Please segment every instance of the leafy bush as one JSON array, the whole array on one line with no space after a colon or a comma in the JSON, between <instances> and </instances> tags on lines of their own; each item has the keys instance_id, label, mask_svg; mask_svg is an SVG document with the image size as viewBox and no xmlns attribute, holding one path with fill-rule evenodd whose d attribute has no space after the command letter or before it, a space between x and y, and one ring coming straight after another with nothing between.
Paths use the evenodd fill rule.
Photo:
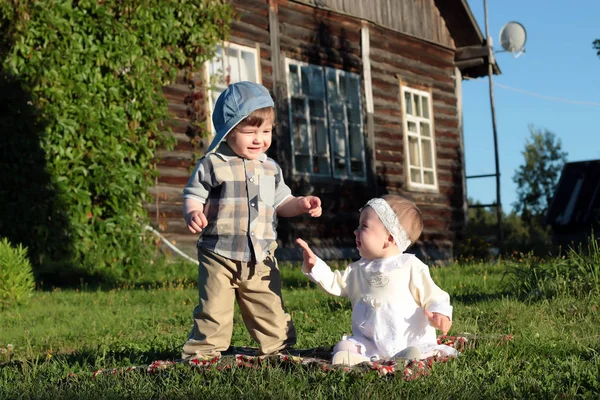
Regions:
<instances>
[{"instance_id":1,"label":"leafy bush","mask_svg":"<svg viewBox=\"0 0 600 400\"><path fill-rule=\"evenodd\" d=\"M457 243L457 260L466 263L480 261L487 261L492 260L495 256L492 240L473 235L468 235Z\"/></svg>"},{"instance_id":2,"label":"leafy bush","mask_svg":"<svg viewBox=\"0 0 600 400\"><path fill-rule=\"evenodd\" d=\"M34 289L34 278L31 265L27 256L27 249L20 245L13 247L7 238L3 238L0 242L0 306L4 308L15 304L24 302Z\"/></svg>"},{"instance_id":3,"label":"leafy bush","mask_svg":"<svg viewBox=\"0 0 600 400\"><path fill-rule=\"evenodd\" d=\"M141 3L134 1L20 1L0 0L0 88L5 90L0 95L0 127L4 133L0 145L0 170L7 179L0 189L0 234L29 248L31 259L37 270L51 278L53 272L66 271L65 264L83 269L90 276L118 277L137 265L144 265L153 250L143 228L147 219L143 204L149 200L148 188L155 183L157 148L170 148L174 141L167 128L167 106L161 87L173 82L178 71L196 72L213 53L216 43L226 38L232 17L232 8L225 0L181 1L153 0Z\"/></svg>"},{"instance_id":4,"label":"leafy bush","mask_svg":"<svg viewBox=\"0 0 600 400\"><path fill-rule=\"evenodd\" d=\"M486 260L493 259L499 252L504 255L527 253L531 252L537 256L542 256L556 250L552 247L550 226L545 225L541 218L524 218L514 212L503 214L502 221L504 241L498 244L497 218L495 209L491 207L473 207L468 210L468 221L464 238L457 243L457 255L460 260ZM481 203L469 199L469 204L477 205Z\"/></svg>"}]
</instances>

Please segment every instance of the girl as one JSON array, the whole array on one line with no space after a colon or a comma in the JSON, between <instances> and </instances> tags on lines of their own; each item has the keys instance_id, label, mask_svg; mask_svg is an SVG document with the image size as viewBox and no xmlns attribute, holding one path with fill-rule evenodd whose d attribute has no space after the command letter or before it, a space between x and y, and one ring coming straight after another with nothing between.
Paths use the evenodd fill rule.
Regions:
<instances>
[{"instance_id":1,"label":"girl","mask_svg":"<svg viewBox=\"0 0 600 400\"><path fill-rule=\"evenodd\" d=\"M348 297L352 304L352 336L343 338L333 349L333 364L353 365L361 362L400 357L414 359L423 359L436 354L445 355L457 355L456 350L448 346L437 344L436 328L446 334L451 326L452 308L448 294L438 287L431 278L428 267L415 256L403 252L418 239L423 229L423 219L420 211L413 202L397 195L388 195L372 199L361 209L359 226L355 231L356 243L361 259L351 264L343 271L334 271L315 255L304 240L297 238L297 243L303 250L303 273L331 295Z\"/></svg>"}]
</instances>

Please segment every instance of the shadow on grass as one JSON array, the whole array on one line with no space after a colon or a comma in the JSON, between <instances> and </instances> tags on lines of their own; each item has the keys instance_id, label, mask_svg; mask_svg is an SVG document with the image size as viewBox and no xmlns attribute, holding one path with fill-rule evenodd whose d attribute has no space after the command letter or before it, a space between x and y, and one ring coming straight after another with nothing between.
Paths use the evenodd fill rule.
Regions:
<instances>
[{"instance_id":1,"label":"shadow on grass","mask_svg":"<svg viewBox=\"0 0 600 400\"><path fill-rule=\"evenodd\" d=\"M83 270L81 274L75 274L71 271L66 272L69 276L62 279L56 277L49 282L44 281L37 284L37 289L45 292L52 291L56 289L67 290L77 290L81 292L85 292L110 291L115 289L142 290L164 288L193 288L197 287L197 266L186 263L170 263L163 260L159 260L148 266L143 270L134 272L135 275L122 278L116 278L105 275L95 275L87 274Z\"/></svg>"},{"instance_id":2,"label":"shadow on grass","mask_svg":"<svg viewBox=\"0 0 600 400\"><path fill-rule=\"evenodd\" d=\"M58 354L53 357L53 361L71 366L78 366L81 368L88 366L95 368L108 368L139 365L146 365L158 360L173 360L181 358L181 350L183 343L171 349L154 349L148 350L128 349L116 350L88 349L78 350L72 353L66 354Z\"/></svg>"},{"instance_id":3,"label":"shadow on grass","mask_svg":"<svg viewBox=\"0 0 600 400\"><path fill-rule=\"evenodd\" d=\"M302 270L302 263L287 263L284 265L280 265L280 271L282 288L290 289L307 288L314 288L317 286L310 281L307 277L303 275Z\"/></svg>"},{"instance_id":4,"label":"shadow on grass","mask_svg":"<svg viewBox=\"0 0 600 400\"><path fill-rule=\"evenodd\" d=\"M299 276L281 276L282 287L287 289L310 288L316 288L316 285L307 278L303 276L297 277Z\"/></svg>"},{"instance_id":5,"label":"shadow on grass","mask_svg":"<svg viewBox=\"0 0 600 400\"><path fill-rule=\"evenodd\" d=\"M481 302L485 302L497 300L500 300L507 297L511 297L511 293L507 291L501 291L503 292L487 293L477 293L457 294L451 295L451 301L467 305L470 305Z\"/></svg>"},{"instance_id":6,"label":"shadow on grass","mask_svg":"<svg viewBox=\"0 0 600 400\"><path fill-rule=\"evenodd\" d=\"M156 361L182 361L181 356L182 343L171 349L154 349L150 350L128 349L115 350L105 349L88 349L78 350L71 353L55 354L52 358L52 362L60 365L84 369L90 368L98 370L103 369L148 365ZM323 346L307 349L289 349L284 351L285 354L303 357L315 357L326 358L330 357L332 346ZM0 364L0 370L4 368L14 368L23 369L25 364L39 365L49 359L45 354L26 361L14 360ZM259 353L257 347L239 347L231 346L225 351L221 353L223 357L241 354L255 356Z\"/></svg>"}]
</instances>

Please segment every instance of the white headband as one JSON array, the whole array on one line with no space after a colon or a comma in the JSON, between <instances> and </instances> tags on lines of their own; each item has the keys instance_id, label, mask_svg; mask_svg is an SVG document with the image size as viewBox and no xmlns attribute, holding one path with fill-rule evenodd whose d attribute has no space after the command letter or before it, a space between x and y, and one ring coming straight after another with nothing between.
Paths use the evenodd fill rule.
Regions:
<instances>
[{"instance_id":1,"label":"white headband","mask_svg":"<svg viewBox=\"0 0 600 400\"><path fill-rule=\"evenodd\" d=\"M360 209L361 212L367 205L373 209L385 227L392 236L395 243L401 252L404 252L411 244L407 231L402 227L395 213L390 206L387 201L382 198L374 198L369 200L365 206Z\"/></svg>"}]
</instances>

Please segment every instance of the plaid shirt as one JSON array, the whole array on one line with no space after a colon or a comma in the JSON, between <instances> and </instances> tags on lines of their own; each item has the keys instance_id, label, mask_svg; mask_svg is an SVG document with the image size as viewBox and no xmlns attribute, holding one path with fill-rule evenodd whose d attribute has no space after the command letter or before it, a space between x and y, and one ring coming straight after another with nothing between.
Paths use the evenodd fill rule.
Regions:
<instances>
[{"instance_id":1,"label":"plaid shirt","mask_svg":"<svg viewBox=\"0 0 600 400\"><path fill-rule=\"evenodd\" d=\"M204 213L208 221L208 225L203 230L198 241L198 245L232 260L261 262L276 249L276 230L277 222L276 207L291 195L291 190L284 182L281 169L275 161L263 154L256 160L250 160L237 156L225 142L215 152L207 155L200 159L184 191L184 198L192 198L204 203Z\"/></svg>"}]
</instances>

